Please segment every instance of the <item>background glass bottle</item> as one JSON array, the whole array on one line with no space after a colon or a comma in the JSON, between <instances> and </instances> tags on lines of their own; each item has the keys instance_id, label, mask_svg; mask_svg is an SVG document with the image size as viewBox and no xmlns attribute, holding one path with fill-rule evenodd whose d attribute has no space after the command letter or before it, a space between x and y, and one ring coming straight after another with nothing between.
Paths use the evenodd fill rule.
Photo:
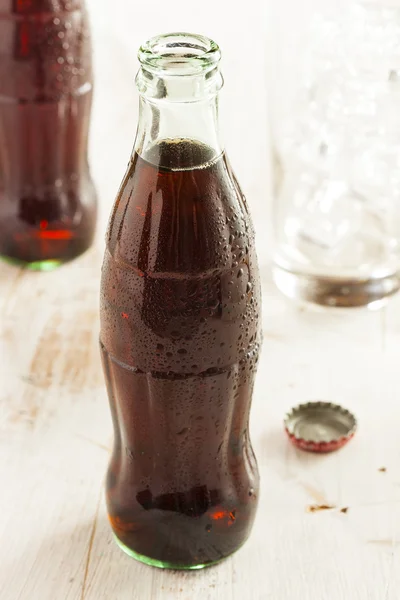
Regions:
<instances>
[{"instance_id":1,"label":"background glass bottle","mask_svg":"<svg viewBox=\"0 0 400 600\"><path fill-rule=\"evenodd\" d=\"M49 269L77 256L90 246L94 233L96 217L96 196L87 161L87 147L92 98L92 79L91 46L88 18L83 0L0 0L0 257L36 269Z\"/></svg>"},{"instance_id":2,"label":"background glass bottle","mask_svg":"<svg viewBox=\"0 0 400 600\"><path fill-rule=\"evenodd\" d=\"M159 567L190 569L211 565L232 553L247 539L254 519L258 495L258 469L249 438L248 420L260 342L260 287L253 232L246 202L223 151L218 129L217 95L222 83L219 67L220 52L216 44L204 37L186 34L173 34L152 39L138 52L141 65L137 80L140 97L140 117L134 151L110 219L101 285L101 350L115 432L114 447L107 478L107 501L111 524L119 545L133 557Z\"/></svg>"}]
</instances>

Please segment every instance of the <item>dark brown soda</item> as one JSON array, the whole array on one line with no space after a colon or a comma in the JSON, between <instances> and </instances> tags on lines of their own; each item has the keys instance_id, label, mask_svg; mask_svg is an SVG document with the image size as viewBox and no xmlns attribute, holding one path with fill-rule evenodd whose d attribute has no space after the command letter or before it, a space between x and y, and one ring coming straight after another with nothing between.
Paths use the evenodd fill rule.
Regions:
<instances>
[{"instance_id":1,"label":"dark brown soda","mask_svg":"<svg viewBox=\"0 0 400 600\"><path fill-rule=\"evenodd\" d=\"M210 148L188 140L168 140L154 146L144 159L135 154L128 168L110 220L101 286L101 349L115 434L114 447L107 478L107 504L112 527L123 549L147 563L165 567L194 568L214 563L238 549L248 537L256 511L259 483L256 460L250 443L248 423L252 392L260 345L260 288L252 227L245 199L241 193L225 156L215 157Z\"/></svg>"}]
</instances>

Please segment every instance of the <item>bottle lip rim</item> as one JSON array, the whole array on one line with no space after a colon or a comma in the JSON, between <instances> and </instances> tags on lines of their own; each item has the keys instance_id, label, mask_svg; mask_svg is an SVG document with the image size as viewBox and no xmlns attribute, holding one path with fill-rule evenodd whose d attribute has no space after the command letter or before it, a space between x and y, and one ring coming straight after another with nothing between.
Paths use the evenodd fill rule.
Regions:
<instances>
[{"instance_id":1,"label":"bottle lip rim","mask_svg":"<svg viewBox=\"0 0 400 600\"><path fill-rule=\"evenodd\" d=\"M191 76L203 73L215 68L221 59L221 53L218 44L211 39L203 35L181 32L162 34L150 39L141 46L138 52L138 58L142 67L143 68L172 76L177 75L187 75Z\"/></svg>"}]
</instances>

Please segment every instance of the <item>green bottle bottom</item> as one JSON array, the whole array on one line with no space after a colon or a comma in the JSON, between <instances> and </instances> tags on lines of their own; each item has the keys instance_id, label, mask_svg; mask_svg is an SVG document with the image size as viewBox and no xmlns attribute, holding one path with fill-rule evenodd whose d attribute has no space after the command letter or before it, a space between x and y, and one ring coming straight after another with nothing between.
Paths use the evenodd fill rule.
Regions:
<instances>
[{"instance_id":1,"label":"green bottle bottom","mask_svg":"<svg viewBox=\"0 0 400 600\"><path fill-rule=\"evenodd\" d=\"M179 570L198 570L213 566L225 560L229 556L223 557L215 561L202 564L190 565L186 566L179 564L169 563L171 562L157 560L140 554L134 551L123 543L115 534L113 534L116 543L122 551L132 558L147 565L155 567L162 569Z\"/></svg>"},{"instance_id":2,"label":"green bottle bottom","mask_svg":"<svg viewBox=\"0 0 400 600\"><path fill-rule=\"evenodd\" d=\"M64 264L64 261L54 259L50 260L46 260L30 262L26 262L15 258L3 255L0 255L0 259L5 262L11 265L19 267L27 270L36 271L51 271L55 269Z\"/></svg>"}]
</instances>

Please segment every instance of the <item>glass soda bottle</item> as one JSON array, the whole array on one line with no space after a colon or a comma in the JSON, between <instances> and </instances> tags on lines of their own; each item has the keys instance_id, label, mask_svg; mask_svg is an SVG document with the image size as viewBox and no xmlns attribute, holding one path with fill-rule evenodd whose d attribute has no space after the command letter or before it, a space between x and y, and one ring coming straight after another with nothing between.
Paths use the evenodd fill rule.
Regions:
<instances>
[{"instance_id":1,"label":"glass soda bottle","mask_svg":"<svg viewBox=\"0 0 400 600\"><path fill-rule=\"evenodd\" d=\"M222 84L219 47L212 41L199 35L171 34L150 39L139 51L140 69L136 80L140 95L140 116L134 150L111 215L107 236L101 287L101 351L115 434L114 445L106 483L109 518L118 544L128 554L148 564L164 568L196 569L215 563L237 550L249 535L257 507L259 480L257 465L249 437L249 414L260 345L260 286L253 231L248 206L224 152L218 132L217 96Z\"/></svg>"},{"instance_id":2,"label":"glass soda bottle","mask_svg":"<svg viewBox=\"0 0 400 600\"><path fill-rule=\"evenodd\" d=\"M96 194L89 171L87 156L88 134L92 100L92 79L91 46L88 18L83 0L0 0L0 255L3 259L35 269L48 269L76 257L89 247L93 239L96 217Z\"/></svg>"}]
</instances>

